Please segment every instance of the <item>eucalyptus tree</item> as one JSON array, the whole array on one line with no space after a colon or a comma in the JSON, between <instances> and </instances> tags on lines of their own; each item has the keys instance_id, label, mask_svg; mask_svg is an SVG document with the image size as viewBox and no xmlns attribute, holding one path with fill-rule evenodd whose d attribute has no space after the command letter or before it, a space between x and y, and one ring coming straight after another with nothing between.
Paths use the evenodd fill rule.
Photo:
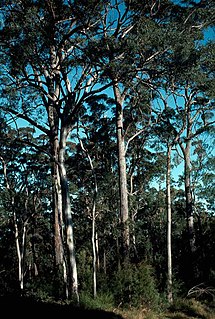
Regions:
<instances>
[{"instance_id":1,"label":"eucalyptus tree","mask_svg":"<svg viewBox=\"0 0 215 319\"><path fill-rule=\"evenodd\" d=\"M89 259L85 260L88 264L83 268L87 269L90 265L89 260L93 260L93 289L95 298L97 291L97 272L102 272L108 267L104 265L106 259L106 263L109 263L109 258L105 257L109 244L107 246L103 240L106 234L110 234L116 231L117 224L112 226L112 221L116 213L112 208L116 205L113 195L115 185L116 163L115 137L112 130L114 126L109 103L108 98L104 93L100 95L87 99L87 105L88 112L81 114L78 122L77 131L73 131L73 138L78 140L75 149L71 150L67 161L68 165L68 176L74 175L73 182L77 188L76 197L72 202L73 209L77 212L77 215L82 216L76 227L78 227L78 232L83 234L79 237L77 246L82 248L77 248L77 252L78 258L82 258L83 254L89 255ZM92 244L92 258L89 249L90 236ZM80 272L81 279L87 271L82 268ZM85 233L82 232L82 227L85 227ZM113 257L117 260L117 254ZM83 244L85 248L83 252ZM83 287L82 279L81 286Z\"/></svg>"},{"instance_id":2,"label":"eucalyptus tree","mask_svg":"<svg viewBox=\"0 0 215 319\"><path fill-rule=\"evenodd\" d=\"M186 1L182 6L169 1L156 2L132 0L127 1L119 0L114 1L96 0L87 1L39 0L25 0L18 1L6 0L1 8L2 23L1 28L1 61L2 97L4 101L1 107L15 116L26 120L36 128L48 136L50 143L47 149L53 165L52 173L53 179L53 197L55 221L55 231L56 265L65 269L64 273L65 281L68 287L67 295L73 293L78 297L78 289L77 270L74 246L72 217L65 159L66 145L69 135L87 98L94 95L111 86L115 102L115 114L118 149L120 204L120 216L123 227L122 235L123 251L124 258L128 256L130 242L128 220L129 216L128 207L127 180L126 169L124 117L123 111L129 100L131 91L138 95L138 86L140 82L152 89L152 82L160 79L163 73L163 66L161 62L171 51L172 43L184 40L184 34L198 31L206 21L200 17L211 19L209 10L212 3ZM68 247L63 247L64 236ZM65 229L62 223L64 219L66 224ZM140 128L136 127L135 135ZM10 101L6 101L9 95ZM181 53L179 49L177 56Z\"/></svg>"},{"instance_id":3,"label":"eucalyptus tree","mask_svg":"<svg viewBox=\"0 0 215 319\"><path fill-rule=\"evenodd\" d=\"M186 209L188 233L190 251L193 257L196 253L195 232L194 227L194 211L195 207L191 175L192 171L192 148L194 148L194 155L196 148L194 142L197 137L201 137L202 133L210 130L214 123L213 117L214 111L214 95L210 95L210 89L213 85L213 80L211 77L211 70L207 70L204 65L207 58L203 52L202 56L201 48L198 53L201 57L196 61L192 62L192 66L189 67L189 79L185 80L183 87L181 86L174 89L175 94L182 99L180 114L182 115L185 128L185 134L182 134L178 140L179 145L184 159L184 185L186 200ZM193 272L195 268L195 261L193 261ZM194 279L197 274L193 273ZM211 58L208 55L208 60ZM208 46L212 49L211 45Z\"/></svg>"},{"instance_id":4,"label":"eucalyptus tree","mask_svg":"<svg viewBox=\"0 0 215 319\"><path fill-rule=\"evenodd\" d=\"M28 282L30 272L33 279L37 275L41 276L40 269L40 258L36 258L36 248L34 242L34 235L38 227L37 220L42 209L46 208L48 198L47 185L44 179L45 173L48 168L46 159L42 156L38 157L37 154L33 153L31 147L25 143L33 140L32 135L32 131L28 128L23 128L18 131L7 126L2 126L0 146L1 153L0 162L1 204L4 210L2 214L3 224L8 225L9 230L14 236L14 240L7 243L9 249L16 251L16 258L14 254L11 264L17 265L18 278L19 285L15 284L23 294L25 287L24 283ZM2 260L2 266L6 268L6 276L16 277L14 275L12 267L7 267ZM38 166L43 165L43 170L38 170ZM18 263L12 262L17 258ZM44 226L46 222L44 213ZM48 240L51 241L51 233Z\"/></svg>"},{"instance_id":5,"label":"eucalyptus tree","mask_svg":"<svg viewBox=\"0 0 215 319\"><path fill-rule=\"evenodd\" d=\"M149 90L153 90L153 83L159 84L163 75L167 70L163 61L168 60L168 56L172 54L173 47L177 41L182 40L187 33L189 34L205 25L204 19L206 15L202 15L202 6L209 11L211 2L207 5L201 3L187 2L183 5L169 1L162 1L162 3L153 3L150 1L119 1L111 2L111 10L107 10L105 15L102 20L102 39L93 39L89 47L91 54L91 61L98 67L102 65L105 66L103 74L103 81L112 84L112 92L115 102L115 111L116 131L118 151L119 185L120 203L120 216L122 227L122 253L125 259L129 254L130 241L129 228L129 218L126 157L126 139L131 138L126 135L126 130L124 120L124 109L128 102L131 96L131 92L136 92L136 96L140 96L140 89L139 84L145 85ZM137 125L135 135L140 128Z\"/></svg>"},{"instance_id":6,"label":"eucalyptus tree","mask_svg":"<svg viewBox=\"0 0 215 319\"><path fill-rule=\"evenodd\" d=\"M191 172L192 192L194 203L195 228L196 230L195 234L196 248L197 249L195 262L196 262L198 271L196 275L199 281L200 282L207 281L211 274L211 261L213 264L213 252L211 255L210 261L206 262L207 257L207 247L205 237L207 227L205 223L211 224L213 222L214 202L212 198L214 193L214 156L213 152L214 148L214 128L203 133L196 137L192 144L193 151L192 168ZM213 242L212 240L208 248L212 250Z\"/></svg>"},{"instance_id":7,"label":"eucalyptus tree","mask_svg":"<svg viewBox=\"0 0 215 319\"><path fill-rule=\"evenodd\" d=\"M163 108L164 112L160 115L160 125L165 134L169 133L169 137L167 146L168 150L167 159L168 163L167 172L167 181L169 181L170 171L170 157L173 146L179 146L181 150L184 163L184 186L186 201L186 209L187 231L189 255L190 260L189 267L189 279L197 277L197 271L194 260L196 253L195 233L194 222L194 210L195 206L191 181L191 164L193 155L196 153L195 140L203 133L210 130L213 125L214 100L213 89L213 80L211 64L212 64L211 55L206 56L205 53L208 47L213 53L213 43L200 45L204 29L195 34L189 34L185 43L178 43L175 48L176 52L172 56L168 63L170 63L167 77L163 76L163 90L159 90L159 105L163 104ZM169 216L171 210L170 187L170 183L167 183L167 197ZM176 60L180 65L180 71L177 65ZM177 55L179 48L181 53Z\"/></svg>"},{"instance_id":8,"label":"eucalyptus tree","mask_svg":"<svg viewBox=\"0 0 215 319\"><path fill-rule=\"evenodd\" d=\"M53 201L55 220L55 251L57 268L66 268L64 275L68 288L67 295L74 293L78 297L78 291L77 270L74 245L72 217L65 161L66 142L86 98L90 95L100 92L103 88L95 86L99 73L99 69L93 69L89 60L81 58L83 50L88 44L89 39L98 36L98 27L105 10L103 7L107 1L59 1L18 1L7 0L1 8L2 21L1 36L2 83L3 85L2 96L5 100L4 107L5 112L10 112L15 116L27 121L37 129L48 136L50 141L50 146L48 150L53 166L52 170L53 182ZM63 234L62 220L65 220L66 229ZM63 240L62 236L66 238L67 248L63 247ZM6 99L10 93L10 102ZM67 259L65 251L69 252Z\"/></svg>"},{"instance_id":9,"label":"eucalyptus tree","mask_svg":"<svg viewBox=\"0 0 215 319\"><path fill-rule=\"evenodd\" d=\"M194 11L197 15L192 19L192 13L189 17L191 21L185 20L188 24L187 31L184 24L179 30L177 41L172 38L172 42L169 46L166 54L160 64L161 76L158 81L151 81L150 86L154 93L152 111L156 116L157 119L155 127L160 127L160 131L159 135L162 141L166 140L167 146L166 192L167 204L167 241L168 263L168 278L167 282L168 292L168 299L171 303L173 299L172 292L172 262L171 233L171 190L170 186L171 178L171 154L173 147L180 145L185 161L185 180L186 208L188 225L188 233L190 249L194 252L194 232L193 215L190 208L193 206L190 177L191 140L209 128L214 123L210 118L213 107L213 69L211 55L213 55L213 44L209 42L210 53L207 58L205 53L208 49L205 43L200 44L204 36L205 29L212 23L208 17L201 13L202 9L194 4ZM206 11L211 8L213 13L214 8L212 3L209 3L209 7L205 8ZM194 27L194 23L198 23L198 27ZM170 32L169 34L170 38L174 34ZM198 104L200 100L204 105Z\"/></svg>"},{"instance_id":10,"label":"eucalyptus tree","mask_svg":"<svg viewBox=\"0 0 215 319\"><path fill-rule=\"evenodd\" d=\"M141 49L144 53L143 64L149 63L158 53L155 48L156 53L150 51L149 47L153 46L148 34L144 37L143 33L139 32L138 25L143 27L143 23L148 23L147 30L151 20L150 11L151 7L149 3L143 3L139 11L132 10L135 6L131 9L133 2L122 1L118 1L112 2L111 9L102 20L103 30L102 29L103 36L101 40L95 41L91 41L90 51L91 49L91 59L95 65L99 66L104 65L104 71L102 75L104 83L111 83L112 92L108 94L112 94L115 106L116 134L118 153L119 198L120 197L119 211L120 221L122 229L121 242L121 254L124 261L129 257L130 242L129 225L129 212L126 159L126 129L124 121L124 110L131 100L132 93L135 92L137 97L138 87L137 75L141 76L144 68L138 68L137 56L139 52L135 46L138 42L142 43L147 42ZM138 124L131 134L137 137L139 129ZM146 21L141 20L141 16L145 17ZM154 30L149 29L150 36ZM147 71L145 77L147 80ZM148 19L146 16L149 14Z\"/></svg>"},{"instance_id":11,"label":"eucalyptus tree","mask_svg":"<svg viewBox=\"0 0 215 319\"><path fill-rule=\"evenodd\" d=\"M179 104L176 103L176 99L173 93L171 88L169 89L167 84L167 86L157 90L157 95L155 95L156 101L158 106L155 112L158 112L158 120L154 128L155 133L166 150L166 201L167 223L167 296L169 303L173 302L172 263L172 200L171 196L172 172L172 153L173 149L177 147L178 142L184 133L186 128L186 124L183 120L180 114L181 108L180 110ZM172 100L172 97L175 102L175 106Z\"/></svg>"}]
</instances>

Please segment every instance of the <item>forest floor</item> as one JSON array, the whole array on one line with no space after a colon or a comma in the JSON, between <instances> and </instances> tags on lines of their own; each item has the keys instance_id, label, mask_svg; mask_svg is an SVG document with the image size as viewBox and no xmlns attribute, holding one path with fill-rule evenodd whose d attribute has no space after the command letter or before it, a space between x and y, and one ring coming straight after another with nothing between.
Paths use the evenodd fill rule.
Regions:
<instances>
[{"instance_id":1,"label":"forest floor","mask_svg":"<svg viewBox=\"0 0 215 319\"><path fill-rule=\"evenodd\" d=\"M10 296L0 296L0 301L1 313L5 314L6 317L15 316L29 319L29 317L38 318L44 317L44 315L48 314L49 318L55 317L60 318L69 316L70 319L146 319L215 319L215 305L209 306L193 300L175 305L172 308L165 312L158 313L144 308L140 309L112 309L108 310L96 309L88 309L80 307L75 307L68 304L61 304L49 302L36 301L36 300L29 298L25 298Z\"/></svg>"},{"instance_id":2,"label":"forest floor","mask_svg":"<svg viewBox=\"0 0 215 319\"><path fill-rule=\"evenodd\" d=\"M175 302L173 306L168 309L167 311L158 313L153 311L154 310L142 309L119 310L117 310L116 313L121 315L125 319L215 319L215 302L211 302L207 305L198 301L192 299L190 300L180 300L179 302Z\"/></svg>"}]
</instances>

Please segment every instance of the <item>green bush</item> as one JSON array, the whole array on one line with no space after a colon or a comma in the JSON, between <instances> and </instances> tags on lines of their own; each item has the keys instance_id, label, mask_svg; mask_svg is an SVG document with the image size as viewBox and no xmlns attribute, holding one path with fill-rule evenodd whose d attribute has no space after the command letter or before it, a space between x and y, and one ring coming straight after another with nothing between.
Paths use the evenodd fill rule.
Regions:
<instances>
[{"instance_id":1,"label":"green bush","mask_svg":"<svg viewBox=\"0 0 215 319\"><path fill-rule=\"evenodd\" d=\"M144 306L152 308L158 308L161 300L160 299L159 293L156 287L156 283L152 267L144 263L133 265L128 263L123 266L123 268L115 273L112 284L112 289L115 299L116 305L122 305L126 306L137 307Z\"/></svg>"},{"instance_id":2,"label":"green bush","mask_svg":"<svg viewBox=\"0 0 215 319\"><path fill-rule=\"evenodd\" d=\"M98 309L107 310L112 309L114 304L114 300L113 295L106 293L99 293L96 298L92 298L94 297L88 293L81 293L80 296L80 305L82 308L89 309Z\"/></svg>"},{"instance_id":3,"label":"green bush","mask_svg":"<svg viewBox=\"0 0 215 319\"><path fill-rule=\"evenodd\" d=\"M93 281L92 262L92 258L85 250L81 250L83 251L80 251L77 257L78 261L78 273L79 289L80 293L82 292L86 293L90 295L92 291L93 287Z\"/></svg>"}]
</instances>

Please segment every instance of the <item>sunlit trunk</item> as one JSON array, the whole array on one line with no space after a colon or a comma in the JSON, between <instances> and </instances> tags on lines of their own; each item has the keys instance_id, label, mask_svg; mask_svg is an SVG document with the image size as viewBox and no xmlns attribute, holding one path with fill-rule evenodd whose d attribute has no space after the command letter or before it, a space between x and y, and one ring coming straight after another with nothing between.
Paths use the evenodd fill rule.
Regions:
<instances>
[{"instance_id":1,"label":"sunlit trunk","mask_svg":"<svg viewBox=\"0 0 215 319\"><path fill-rule=\"evenodd\" d=\"M97 286L96 263L96 251L95 234L95 200L93 204L92 215L92 240L93 258L93 294L94 298L96 297L97 293Z\"/></svg>"},{"instance_id":2,"label":"sunlit trunk","mask_svg":"<svg viewBox=\"0 0 215 319\"><path fill-rule=\"evenodd\" d=\"M172 283L172 254L171 235L172 237L171 230L172 216L171 209L172 211L171 204L171 149L172 149L171 145L168 145L167 156L167 161L166 182L166 192L167 212L167 264L168 268L167 273L168 271L167 280L167 297L169 302L171 303L173 302Z\"/></svg>"},{"instance_id":3,"label":"sunlit trunk","mask_svg":"<svg viewBox=\"0 0 215 319\"><path fill-rule=\"evenodd\" d=\"M97 295L97 263L96 244L96 234L95 230L96 220L96 201L98 189L97 185L97 181L92 161L88 153L88 157L90 161L91 169L93 174L94 180L94 193L93 198L92 217L92 236L91 241L92 239L93 260L93 295L95 299Z\"/></svg>"},{"instance_id":4,"label":"sunlit trunk","mask_svg":"<svg viewBox=\"0 0 215 319\"><path fill-rule=\"evenodd\" d=\"M73 224L72 219L71 206L69 190L66 170L65 163L65 153L66 143L67 137L69 132L65 129L62 128L61 131L60 145L59 156L59 162L61 182L62 192L62 203L66 229L65 233L68 253L68 268L69 278L68 276L69 284L69 296L75 295L79 303L78 282L77 269L75 251L73 231Z\"/></svg>"},{"instance_id":5,"label":"sunlit trunk","mask_svg":"<svg viewBox=\"0 0 215 319\"><path fill-rule=\"evenodd\" d=\"M95 235L95 243L96 249L97 263L97 268L99 271L100 265L99 250L99 243L98 232L96 232Z\"/></svg>"},{"instance_id":6,"label":"sunlit trunk","mask_svg":"<svg viewBox=\"0 0 215 319\"><path fill-rule=\"evenodd\" d=\"M16 217L15 211L14 213L14 220L15 238L16 248L18 260L18 274L20 290L21 294L23 293L24 287L24 258L25 254L26 238L26 229L27 225L28 224L24 223L23 228L21 245L20 247L19 238L19 234L17 222Z\"/></svg>"},{"instance_id":7,"label":"sunlit trunk","mask_svg":"<svg viewBox=\"0 0 215 319\"><path fill-rule=\"evenodd\" d=\"M96 202L98 190L97 179L96 174L94 168L93 162L91 157L87 150L85 149L83 144L81 140L80 139L80 143L83 150L86 154L88 158L90 165L94 182L93 204L92 207L92 233L91 237L93 254L93 295L95 299L97 295L97 255L98 243L97 239L98 239L96 235L98 235L96 232L95 228L96 226Z\"/></svg>"}]
</instances>

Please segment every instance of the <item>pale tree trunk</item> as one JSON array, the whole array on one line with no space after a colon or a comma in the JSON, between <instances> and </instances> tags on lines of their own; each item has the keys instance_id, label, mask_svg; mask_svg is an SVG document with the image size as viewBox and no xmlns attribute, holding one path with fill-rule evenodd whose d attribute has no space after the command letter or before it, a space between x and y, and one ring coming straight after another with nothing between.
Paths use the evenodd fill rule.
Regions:
<instances>
[{"instance_id":1,"label":"pale tree trunk","mask_svg":"<svg viewBox=\"0 0 215 319\"><path fill-rule=\"evenodd\" d=\"M27 219L23 224L23 228L21 246L20 248L19 233L19 231L17 222L17 218L15 210L15 203L14 196L13 196L7 176L7 167L3 157L0 157L3 167L3 171L6 188L10 194L11 198L11 203L13 218L14 228L15 242L18 261L18 276L19 286L21 294L23 293L24 287L24 261L25 253L26 241L26 237ZM27 204L28 198L26 198L25 207L26 210L27 208Z\"/></svg>"},{"instance_id":2,"label":"pale tree trunk","mask_svg":"<svg viewBox=\"0 0 215 319\"><path fill-rule=\"evenodd\" d=\"M24 222L23 227L21 244L21 248L20 246L19 239L19 234L17 222L16 217L15 211L14 213L14 221L15 237L16 247L18 259L18 264L19 282L21 294L23 293L24 289L24 260L25 256L26 240L27 221Z\"/></svg>"},{"instance_id":3,"label":"pale tree trunk","mask_svg":"<svg viewBox=\"0 0 215 319\"><path fill-rule=\"evenodd\" d=\"M125 261L129 256L129 248L130 244L129 227L128 223L129 219L128 199L127 182L126 164L125 147L124 135L123 124L123 101L124 99L120 92L119 87L114 83L114 93L116 105L116 125L117 135L118 157L119 183L120 203L120 219L122 227L122 256Z\"/></svg>"},{"instance_id":4,"label":"pale tree trunk","mask_svg":"<svg viewBox=\"0 0 215 319\"><path fill-rule=\"evenodd\" d=\"M98 235L95 230L96 220L96 202L98 190L97 179L96 174L94 168L92 159L89 153L84 147L83 143L82 143L81 139L79 139L81 146L83 150L86 154L89 161L94 181L94 192L93 196L92 215L92 236L91 236L93 255L93 295L95 299L97 295L97 253L98 245L97 247L98 242L98 238L95 236Z\"/></svg>"},{"instance_id":5,"label":"pale tree trunk","mask_svg":"<svg viewBox=\"0 0 215 319\"><path fill-rule=\"evenodd\" d=\"M54 224L55 234L54 238L55 242L55 258L56 274L56 278L59 278L63 272L64 289L66 298L69 296L68 287L67 282L68 284L68 276L66 266L66 257L64 251L63 243L65 237L63 231L63 224L64 226L63 218L62 205L63 207L62 200L62 192L61 185L59 168L58 164L54 163L54 165L56 173L54 179L54 188L53 192L54 192L53 196L55 197L54 212L55 220ZM56 282L57 286L60 283Z\"/></svg>"},{"instance_id":6,"label":"pale tree trunk","mask_svg":"<svg viewBox=\"0 0 215 319\"><path fill-rule=\"evenodd\" d=\"M96 260L96 250L95 233L95 217L96 219L95 212L96 214L95 207L96 209L95 202L96 204L95 199L94 197L93 201L92 216L92 236L91 241L92 239L93 256L93 295L95 299L97 295L97 277Z\"/></svg>"},{"instance_id":7,"label":"pale tree trunk","mask_svg":"<svg viewBox=\"0 0 215 319\"><path fill-rule=\"evenodd\" d=\"M190 246L191 252L194 253L195 251L195 241L194 222L194 217L193 215L194 211L193 206L193 202L191 186L191 181L190 174L191 170L190 155L190 151L191 141L188 141L187 144L185 151L185 187L186 205L187 219L188 225L188 229Z\"/></svg>"},{"instance_id":8,"label":"pale tree trunk","mask_svg":"<svg viewBox=\"0 0 215 319\"><path fill-rule=\"evenodd\" d=\"M65 230L66 236L66 240L69 258L68 259L68 263L69 279L68 277L69 285L69 296L75 295L79 304L78 281L77 268L75 252L72 217L71 206L69 190L67 176L65 165L65 153L66 143L67 137L70 131L62 127L61 132L60 143L59 158L59 162L61 181L62 195L62 199L63 209L65 221L66 231Z\"/></svg>"},{"instance_id":9,"label":"pale tree trunk","mask_svg":"<svg viewBox=\"0 0 215 319\"><path fill-rule=\"evenodd\" d=\"M194 222L194 215L193 217L194 212L193 201L191 185L191 178L190 174L191 170L190 155L191 142L192 141L188 140L185 148L180 142L180 146L184 156L184 172L185 178L184 182L185 188L186 208L186 212L187 224L189 243L191 255L192 254L196 251L195 245L195 241Z\"/></svg>"},{"instance_id":10,"label":"pale tree trunk","mask_svg":"<svg viewBox=\"0 0 215 319\"><path fill-rule=\"evenodd\" d=\"M184 185L185 189L186 207L186 216L187 226L188 244L188 248L189 248L187 257L188 265L187 273L188 279L190 282L190 284L194 284L197 273L196 265L195 260L196 245L195 241L194 218L194 210L192 193L191 184L191 173L190 175L191 169L190 156L191 140L188 139L187 143L186 141L186 146L185 148L181 142L180 145L184 158Z\"/></svg>"},{"instance_id":11,"label":"pale tree trunk","mask_svg":"<svg viewBox=\"0 0 215 319\"><path fill-rule=\"evenodd\" d=\"M59 59L57 55L56 50L54 44L50 48L50 56L51 68L50 72L46 71L44 74L47 82L48 91L49 95L48 100L44 98L44 102L47 111L50 130L50 142L52 150L52 154L53 166L52 170L53 184L52 192L53 194L53 203L54 225L54 236L55 258L55 274L57 287L56 288L56 292L59 286L58 282L62 275L63 279L65 288L65 294L68 298L68 287L67 283L68 279L67 276L68 276L65 263L65 254L63 244L64 239L63 228L63 212L61 176L60 168L58 163L59 159L59 138L58 134L59 126L59 120L60 122L58 111L59 107L58 105L58 101L60 94L60 68Z\"/></svg>"},{"instance_id":12,"label":"pale tree trunk","mask_svg":"<svg viewBox=\"0 0 215 319\"><path fill-rule=\"evenodd\" d=\"M95 241L96 249L97 263L97 269L99 270L100 269L100 265L99 250L99 243L98 232L96 232L95 235Z\"/></svg>"},{"instance_id":13,"label":"pale tree trunk","mask_svg":"<svg viewBox=\"0 0 215 319\"><path fill-rule=\"evenodd\" d=\"M168 302L171 303L173 302L172 283L172 251L171 238L172 234L171 233L172 216L171 209L172 211L171 204L171 155L172 145L168 144L167 145L167 160L166 181L166 192L167 212L167 269L167 294Z\"/></svg>"},{"instance_id":14,"label":"pale tree trunk","mask_svg":"<svg viewBox=\"0 0 215 319\"><path fill-rule=\"evenodd\" d=\"M196 251L195 242L194 219L194 206L191 185L191 146L192 132L193 126L195 119L198 114L198 111L192 118L191 113L192 99L191 101L192 96L189 96L187 90L186 92L187 98L188 98L186 106L186 136L185 147L180 139L179 143L184 157L184 168L185 182L184 180L185 185L186 207L187 223L188 233L189 245L192 263L193 265L193 269L194 271L195 267L193 263L193 259L195 251ZM195 276L195 272L194 274L194 278Z\"/></svg>"}]
</instances>

